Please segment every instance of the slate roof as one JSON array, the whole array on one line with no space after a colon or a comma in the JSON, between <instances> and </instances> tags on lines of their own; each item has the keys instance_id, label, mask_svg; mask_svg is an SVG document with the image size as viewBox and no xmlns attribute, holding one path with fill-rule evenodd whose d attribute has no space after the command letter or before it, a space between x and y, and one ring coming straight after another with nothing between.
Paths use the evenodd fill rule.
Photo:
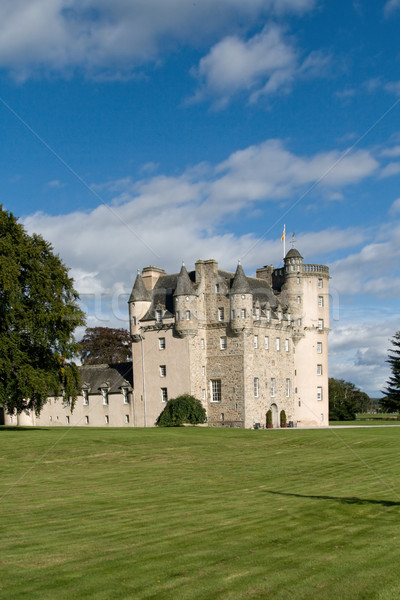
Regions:
<instances>
[{"instance_id":1,"label":"slate roof","mask_svg":"<svg viewBox=\"0 0 400 600\"><path fill-rule=\"evenodd\" d=\"M294 248L291 248L286 254L285 258L303 258L298 250Z\"/></svg>"},{"instance_id":2,"label":"slate roof","mask_svg":"<svg viewBox=\"0 0 400 600\"><path fill-rule=\"evenodd\" d=\"M193 284L189 277L186 267L183 264L177 279L177 284L174 292L174 296L185 295L197 295L194 288Z\"/></svg>"},{"instance_id":3,"label":"slate roof","mask_svg":"<svg viewBox=\"0 0 400 600\"><path fill-rule=\"evenodd\" d=\"M101 387L108 382L109 388L109 393L121 393L121 386L128 384L131 387L133 387L133 377L132 362L123 362L125 363L89 365L82 365L79 369L81 377L81 381L82 385L89 385L91 394L101 394Z\"/></svg>"},{"instance_id":4,"label":"slate roof","mask_svg":"<svg viewBox=\"0 0 400 600\"><path fill-rule=\"evenodd\" d=\"M231 292L236 294L241 293L250 293L250 285L241 265L242 264L238 264L232 284L231 288Z\"/></svg>"},{"instance_id":5,"label":"slate roof","mask_svg":"<svg viewBox=\"0 0 400 600\"><path fill-rule=\"evenodd\" d=\"M128 302L147 301L151 301L150 295L146 288L141 274L138 272L135 282Z\"/></svg>"}]
</instances>

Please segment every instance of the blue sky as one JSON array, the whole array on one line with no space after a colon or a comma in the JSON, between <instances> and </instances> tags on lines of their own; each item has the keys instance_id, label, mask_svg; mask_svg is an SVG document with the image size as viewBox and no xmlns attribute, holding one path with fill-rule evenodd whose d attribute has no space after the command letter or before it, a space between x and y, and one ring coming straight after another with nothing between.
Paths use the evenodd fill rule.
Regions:
<instances>
[{"instance_id":1,"label":"blue sky","mask_svg":"<svg viewBox=\"0 0 400 600\"><path fill-rule=\"evenodd\" d=\"M400 43L400 0L380 2L308 0L142 0L2 0L0 7L0 202L20 218L29 231L43 233L70 268L88 315L88 325L127 326L126 299L138 268L154 264L176 273L183 259L190 269L198 258L216 258L222 268L234 270L239 258L249 275L260 265L282 263L281 235L284 222L289 237L294 230L296 245L306 261L330 265L332 297L330 345L330 375L350 380L372 395L378 395L389 373L385 361L391 336L400 329Z\"/></svg>"}]
</instances>

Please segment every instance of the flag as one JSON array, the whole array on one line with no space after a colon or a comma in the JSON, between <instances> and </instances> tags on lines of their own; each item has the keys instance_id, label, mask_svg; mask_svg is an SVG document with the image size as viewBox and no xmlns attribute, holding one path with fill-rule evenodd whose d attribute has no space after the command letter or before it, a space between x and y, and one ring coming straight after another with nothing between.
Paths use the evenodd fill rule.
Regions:
<instances>
[{"instance_id":1,"label":"flag","mask_svg":"<svg viewBox=\"0 0 400 600\"><path fill-rule=\"evenodd\" d=\"M283 242L285 238L285 226L284 224L283 232L281 237L281 241Z\"/></svg>"}]
</instances>

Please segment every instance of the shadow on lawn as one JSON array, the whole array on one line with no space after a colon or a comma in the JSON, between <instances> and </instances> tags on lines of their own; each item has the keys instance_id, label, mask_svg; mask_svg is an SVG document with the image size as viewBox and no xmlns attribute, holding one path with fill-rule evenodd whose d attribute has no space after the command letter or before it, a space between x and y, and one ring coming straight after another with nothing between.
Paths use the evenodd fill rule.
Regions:
<instances>
[{"instance_id":1,"label":"shadow on lawn","mask_svg":"<svg viewBox=\"0 0 400 600\"><path fill-rule=\"evenodd\" d=\"M5 431L21 432L24 431L48 431L49 429L50 428L40 427L34 427L14 426L9 426L1 425L0 428L0 432Z\"/></svg>"},{"instance_id":2,"label":"shadow on lawn","mask_svg":"<svg viewBox=\"0 0 400 600\"><path fill-rule=\"evenodd\" d=\"M324 500L332 500L344 503L351 504L376 504L389 507L394 506L400 506L400 501L380 500L358 498L356 497L339 497L323 495L310 495L273 491L265 490L265 493L277 495L304 498Z\"/></svg>"}]
</instances>

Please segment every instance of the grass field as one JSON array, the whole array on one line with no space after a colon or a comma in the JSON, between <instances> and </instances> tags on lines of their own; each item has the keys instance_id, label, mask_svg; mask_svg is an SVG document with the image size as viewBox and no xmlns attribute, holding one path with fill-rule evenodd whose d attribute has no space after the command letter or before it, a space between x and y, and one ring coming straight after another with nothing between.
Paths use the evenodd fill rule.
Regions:
<instances>
[{"instance_id":1,"label":"grass field","mask_svg":"<svg viewBox=\"0 0 400 600\"><path fill-rule=\"evenodd\" d=\"M0 429L1 570L0 577L0 599L58 600L71 599L167 599L246 599L393 600L400 597L399 565L400 561L400 431L396 428L324 430L247 430L192 428L162 429Z\"/></svg>"}]
</instances>

